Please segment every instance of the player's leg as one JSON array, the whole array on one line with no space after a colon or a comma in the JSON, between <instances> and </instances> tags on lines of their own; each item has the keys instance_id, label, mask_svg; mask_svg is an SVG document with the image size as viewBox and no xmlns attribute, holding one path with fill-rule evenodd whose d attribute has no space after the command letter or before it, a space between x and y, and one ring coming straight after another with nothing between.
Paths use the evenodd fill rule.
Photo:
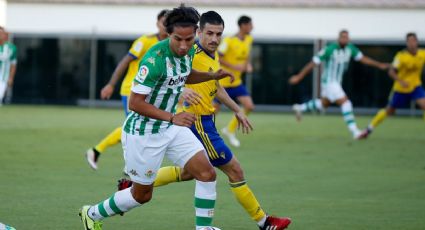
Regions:
<instances>
[{"instance_id":1,"label":"player's leg","mask_svg":"<svg viewBox=\"0 0 425 230\"><path fill-rule=\"evenodd\" d=\"M255 107L252 98L249 94L244 85L240 85L240 86L233 88L226 88L226 90L231 98L239 102L242 106L246 115L253 111ZM226 127L222 129L222 133L228 138L231 145L237 147L241 146L240 145L240 141L236 138L236 130L238 126L238 121L237 119L234 115Z\"/></svg>"},{"instance_id":2,"label":"player's leg","mask_svg":"<svg viewBox=\"0 0 425 230\"><path fill-rule=\"evenodd\" d=\"M302 113L310 111L313 112L322 111L330 105L331 103L327 98L327 93L326 95L327 90L327 86L323 85L321 89L321 98L311 99L311 100L301 104L293 104L292 109L295 113L297 121L301 121L302 117Z\"/></svg>"},{"instance_id":3,"label":"player's leg","mask_svg":"<svg viewBox=\"0 0 425 230\"><path fill-rule=\"evenodd\" d=\"M196 182L195 189L195 197L196 229L211 226L213 218L216 196L216 174L214 169L208 159L202 145L192 132L190 129L174 125L167 129L175 133L171 143L170 143L167 154L168 158L176 165L183 168L188 173L194 177Z\"/></svg>"},{"instance_id":4,"label":"player's leg","mask_svg":"<svg viewBox=\"0 0 425 230\"><path fill-rule=\"evenodd\" d=\"M345 96L342 98L338 98L335 102L339 107L340 105L342 115L345 122L349 130L352 134L354 139L359 139L361 136L361 132L358 127L356 123L355 118L353 111L353 106L350 100Z\"/></svg>"},{"instance_id":5,"label":"player's leg","mask_svg":"<svg viewBox=\"0 0 425 230\"><path fill-rule=\"evenodd\" d=\"M81 209L80 214L85 229L97 230L102 228L101 220L108 217L127 212L133 208L147 202L151 199L153 190L153 184L156 173L160 167L167 147L171 139L160 135L150 135L140 136L123 133L122 142L125 158L126 166L128 169L130 177L133 183L132 187L119 191L114 194L109 198L95 205L86 205Z\"/></svg>"},{"instance_id":6,"label":"player's leg","mask_svg":"<svg viewBox=\"0 0 425 230\"><path fill-rule=\"evenodd\" d=\"M7 86L8 85L4 82L0 81L0 106L4 105L3 104L3 100L6 92Z\"/></svg>"}]
</instances>

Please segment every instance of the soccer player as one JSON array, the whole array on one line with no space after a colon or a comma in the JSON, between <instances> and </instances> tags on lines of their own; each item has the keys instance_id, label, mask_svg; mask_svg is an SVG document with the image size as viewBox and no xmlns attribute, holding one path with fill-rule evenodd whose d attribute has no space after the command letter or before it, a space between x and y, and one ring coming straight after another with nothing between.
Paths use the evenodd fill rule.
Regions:
<instances>
[{"instance_id":1,"label":"soccer player","mask_svg":"<svg viewBox=\"0 0 425 230\"><path fill-rule=\"evenodd\" d=\"M214 98L218 99L219 101L233 111L243 132L247 133L253 129L246 116L236 103L232 100L218 81L209 81L198 84L186 84L186 89L193 90L200 95L200 101L195 104L183 102L182 111L191 113L197 116L196 122L191 126L191 130L201 142L206 150L210 161L213 165L223 171L228 177L231 190L238 201L250 216L258 225L262 229L285 229L292 221L288 218L279 218L271 216L267 216L265 212L262 208L245 180L243 171L239 162L226 145L218 133L214 120L214 116L215 108L213 102ZM199 41L195 44L196 50L193 62L193 69L200 71L210 71L214 72L220 69L219 56L217 50L224 28L224 22L220 15L212 10L201 15L200 22L200 28L198 32ZM189 180L194 178L183 169L182 171L179 167L171 166L161 168L155 181L154 186L161 186L169 183ZM119 188L124 188L123 184L128 184L128 182L121 180Z\"/></svg>"},{"instance_id":2,"label":"soccer player","mask_svg":"<svg viewBox=\"0 0 425 230\"><path fill-rule=\"evenodd\" d=\"M421 84L421 76L423 68L425 64L425 49L420 49L418 46L418 39L416 33L408 33L406 36L406 49L398 52L394 58L392 65L389 71L389 75L394 81L394 83L389 103L385 109L381 109L376 115L363 133L364 137L367 137L386 117L394 114L397 108L401 108L407 106L411 101L415 101L420 108L425 111L425 91Z\"/></svg>"},{"instance_id":3,"label":"soccer player","mask_svg":"<svg viewBox=\"0 0 425 230\"><path fill-rule=\"evenodd\" d=\"M336 103L340 108L345 122L354 139L361 139L361 131L358 129L353 112L353 107L351 102L341 87L343 75L348 68L348 65L351 58L364 64L384 70L388 68L389 64L378 62L362 54L362 52L354 45L350 41L348 30L343 30L339 32L338 42L329 44L316 55L314 56L312 61L307 64L298 74L294 75L289 79L289 83L293 85L297 84L316 66L324 62L324 67L321 79L321 99L314 99L302 104L296 104L292 107L296 114L298 120L300 120L302 112L322 110L326 108L332 103Z\"/></svg>"},{"instance_id":4,"label":"soccer player","mask_svg":"<svg viewBox=\"0 0 425 230\"><path fill-rule=\"evenodd\" d=\"M7 88L11 88L13 85L15 75L17 66L17 50L15 45L9 42L8 43L8 38L7 33L3 27L0 27L0 107L3 103L3 99L6 93Z\"/></svg>"},{"instance_id":5,"label":"soccer player","mask_svg":"<svg viewBox=\"0 0 425 230\"><path fill-rule=\"evenodd\" d=\"M221 70L213 73L207 72L200 72L192 70L192 62L195 51L193 47L199 15L195 8L180 6L167 13L166 18L164 22L169 38L158 43L149 50L140 63L140 67L133 84L128 106L131 111L123 125L122 140L126 168L133 183L132 187L117 192L109 198L96 205L87 205L82 207L80 213L84 228L98 230L102 228L101 220L114 215L126 212L147 202L151 199L153 191L153 184L164 157L167 156L172 162L185 170L196 178L195 197L195 204L197 219L202 220L195 225L197 230L211 225L216 196L215 170L207 159L203 146L189 129L196 120L196 116L186 112L175 114L175 108L185 83L197 83L232 76L228 72Z\"/></svg>"},{"instance_id":6,"label":"soccer player","mask_svg":"<svg viewBox=\"0 0 425 230\"><path fill-rule=\"evenodd\" d=\"M101 89L101 99L109 99L113 94L115 86L127 70L127 72L121 86L120 93L125 114L128 115L128 97L130 94L130 90L134 77L137 73L139 63L148 50L154 45L160 41L168 37L168 35L163 24L167 10L161 10L157 16L157 24L158 31L156 34L144 35L135 40L128 52L121 60L113 73L109 82ZM100 155L108 148L119 143L121 138L122 127L117 127L94 147L87 150L86 154L86 158L91 168L97 170L98 167L97 163Z\"/></svg>"},{"instance_id":7,"label":"soccer player","mask_svg":"<svg viewBox=\"0 0 425 230\"><path fill-rule=\"evenodd\" d=\"M241 77L244 72L251 73L253 69L250 60L250 53L253 41L252 37L250 34L253 28L252 19L247 16L241 16L238 21L239 30L237 34L233 36L224 38L218 49L220 56L220 62L223 68L224 69L230 71L235 77L235 81L231 82L227 79L220 80L220 83L225 89L232 99L242 104L245 114L247 115L254 110L254 103L245 86L243 85ZM238 124L236 116L234 116L225 128L222 129L222 133L228 138L231 145L236 147L240 147L240 142L236 136L236 131Z\"/></svg>"}]
</instances>

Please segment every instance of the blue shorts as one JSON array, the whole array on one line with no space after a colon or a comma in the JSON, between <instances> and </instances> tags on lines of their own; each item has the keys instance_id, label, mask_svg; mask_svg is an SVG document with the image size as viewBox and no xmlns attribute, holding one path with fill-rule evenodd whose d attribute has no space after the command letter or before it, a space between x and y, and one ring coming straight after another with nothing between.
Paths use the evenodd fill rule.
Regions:
<instances>
[{"instance_id":1,"label":"blue shorts","mask_svg":"<svg viewBox=\"0 0 425 230\"><path fill-rule=\"evenodd\" d=\"M406 93L392 92L391 98L389 104L390 107L395 108L400 108L407 107L411 101L415 101L418 99L425 98L425 91L423 87L419 86L416 88L411 92L410 93Z\"/></svg>"},{"instance_id":2,"label":"blue shorts","mask_svg":"<svg viewBox=\"0 0 425 230\"><path fill-rule=\"evenodd\" d=\"M224 165L228 163L233 157L231 150L227 147L223 140L220 136L216 129L213 115L201 115L203 116L198 116L197 121L192 125L191 130L200 141L203 145L208 155L210 161L212 165L216 167Z\"/></svg>"},{"instance_id":3,"label":"blue shorts","mask_svg":"<svg viewBox=\"0 0 425 230\"><path fill-rule=\"evenodd\" d=\"M128 97L126 96L121 95L121 98L124 111L126 118L128 114L129 113L128 104Z\"/></svg>"},{"instance_id":4,"label":"blue shorts","mask_svg":"<svg viewBox=\"0 0 425 230\"><path fill-rule=\"evenodd\" d=\"M231 98L235 101L237 101L237 97L244 96L248 96L250 95L247 90L245 86L245 85L242 84L236 87L233 87L225 88L226 91Z\"/></svg>"}]
</instances>

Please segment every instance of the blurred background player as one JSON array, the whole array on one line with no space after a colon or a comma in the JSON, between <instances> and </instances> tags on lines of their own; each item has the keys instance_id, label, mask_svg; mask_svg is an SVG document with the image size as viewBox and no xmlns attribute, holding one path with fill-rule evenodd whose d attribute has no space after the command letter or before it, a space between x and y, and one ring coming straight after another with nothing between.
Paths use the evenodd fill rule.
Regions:
<instances>
[{"instance_id":1,"label":"blurred background player","mask_svg":"<svg viewBox=\"0 0 425 230\"><path fill-rule=\"evenodd\" d=\"M278 230L286 228L291 222L289 218L279 218L271 216L267 216L249 187L244 177L243 171L239 162L226 145L216 129L214 118L215 107L213 102L215 98L234 112L238 122L242 128L243 132L247 133L253 129L246 116L239 106L232 100L218 81L215 80L197 84L186 84L184 88L195 91L199 96L198 100L193 102L183 102L182 111L191 113L197 116L196 122L192 125L191 130L201 142L206 150L210 161L213 165L223 171L228 177L231 190L239 202L254 221L256 221L260 229L274 229ZM200 29L198 32L199 41L195 44L196 51L193 62L193 69L202 72L217 72L220 68L219 58L217 50L224 28L224 22L220 15L212 10L201 15L200 22ZM178 167L172 166L161 168L155 181L154 186L161 186L169 183L189 180L194 178L190 174ZM121 179L119 187L121 189L129 186L129 182Z\"/></svg>"},{"instance_id":2,"label":"blurred background player","mask_svg":"<svg viewBox=\"0 0 425 230\"><path fill-rule=\"evenodd\" d=\"M12 88L16 71L17 65L17 50L16 46L8 41L8 35L4 27L0 27L0 107L3 103L3 100L7 90Z\"/></svg>"},{"instance_id":3,"label":"blurred background player","mask_svg":"<svg viewBox=\"0 0 425 230\"><path fill-rule=\"evenodd\" d=\"M421 78L422 71L425 64L425 49L420 49L418 46L418 39L416 33L408 33L406 36L406 49L398 52L394 58L392 65L389 71L389 76L394 79L394 83L390 98L389 104L385 109L381 109L375 116L363 134L366 138L387 116L393 115L397 108L402 108L408 106L411 101L415 101L420 108L425 111L425 89L422 87Z\"/></svg>"},{"instance_id":4,"label":"blurred background player","mask_svg":"<svg viewBox=\"0 0 425 230\"><path fill-rule=\"evenodd\" d=\"M353 107L351 102L342 88L342 79L344 74L347 70L351 58L364 64L384 70L388 68L389 64L379 62L363 55L361 51L354 45L350 41L348 30L343 30L339 32L338 42L334 43L331 43L321 50L318 54L314 56L312 61L305 65L301 71L297 74L290 77L289 83L293 85L298 84L307 74L311 72L314 67L319 65L324 61L324 66L321 78L321 99L314 99L302 104L296 104L292 107L296 114L298 120L300 120L303 112L310 111L319 111L324 109L331 105L331 103L335 103L340 107L345 122L354 139L360 139L362 132L358 129L353 112Z\"/></svg>"},{"instance_id":5,"label":"blurred background player","mask_svg":"<svg viewBox=\"0 0 425 230\"><path fill-rule=\"evenodd\" d=\"M109 99L113 94L115 86L124 74L126 70L127 72L121 86L120 93L125 114L128 115L128 98L133 80L138 71L139 63L147 51L154 45L160 41L168 37L168 35L163 24L167 10L161 10L157 16L157 23L158 31L156 34L144 35L135 40L128 52L119 63L113 73L109 82L101 89L101 99ZM121 139L122 127L120 126L115 129L103 139L94 147L87 150L86 155L87 160L91 168L95 170L98 168L97 164L100 154L104 152L108 148L119 143Z\"/></svg>"},{"instance_id":6,"label":"blurred background player","mask_svg":"<svg viewBox=\"0 0 425 230\"><path fill-rule=\"evenodd\" d=\"M216 196L216 172L209 161L202 145L189 128L196 120L196 115L185 112L175 114L176 105L186 82L193 84L231 76L228 72L220 70L215 73L192 71L192 63L195 51L193 45L195 40L197 25L200 17L197 11L191 7L180 6L167 13L166 18L164 22L169 38L158 43L150 49L140 63L140 68L134 80L129 99L129 107L131 111L123 125L122 142L125 158L125 164L132 182L132 187L117 192L111 197L96 205L87 205L82 207L80 214L84 229L100 230L102 226L101 220L130 210L150 201L153 194L153 185L159 169L165 156L176 165L181 167L196 178L195 193L196 230L204 228L211 229Z\"/></svg>"},{"instance_id":7,"label":"blurred background player","mask_svg":"<svg viewBox=\"0 0 425 230\"><path fill-rule=\"evenodd\" d=\"M239 30L237 34L233 36L224 38L218 49L220 56L220 63L223 68L224 69L232 73L235 77L235 81L232 82L228 79L221 80L220 83L225 89L230 97L234 100L242 104L245 114L248 115L254 108L254 103L241 79L243 73L251 73L253 69L250 60L250 55L253 39L250 34L253 29L252 19L247 16L241 16L238 21ZM236 131L238 124L237 118L234 116L225 128L222 129L222 133L229 139L231 146L240 147L240 142L236 137Z\"/></svg>"}]
</instances>

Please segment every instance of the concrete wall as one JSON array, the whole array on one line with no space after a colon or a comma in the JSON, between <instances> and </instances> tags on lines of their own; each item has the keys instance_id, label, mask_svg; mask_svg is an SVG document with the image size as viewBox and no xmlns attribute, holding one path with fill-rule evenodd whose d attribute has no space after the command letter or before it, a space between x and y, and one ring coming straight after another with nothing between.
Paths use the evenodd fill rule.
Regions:
<instances>
[{"instance_id":1,"label":"concrete wall","mask_svg":"<svg viewBox=\"0 0 425 230\"><path fill-rule=\"evenodd\" d=\"M257 8L207 7L198 7L199 11L215 10L222 15L226 23L225 34L234 33L237 29L236 20L242 13L253 17L255 28L253 34L256 38L279 39L334 39L340 29L347 28L351 33L352 39L381 40L403 40L406 32L413 31L417 32L420 38L425 38L425 9L375 9L315 8ZM92 34L94 27L96 32L102 36L133 37L143 33L151 33L156 31L155 22L157 12L164 8L172 8L173 6L100 5L45 4L8 3L7 16L8 28L11 32L18 33L43 34Z\"/></svg>"}]
</instances>

